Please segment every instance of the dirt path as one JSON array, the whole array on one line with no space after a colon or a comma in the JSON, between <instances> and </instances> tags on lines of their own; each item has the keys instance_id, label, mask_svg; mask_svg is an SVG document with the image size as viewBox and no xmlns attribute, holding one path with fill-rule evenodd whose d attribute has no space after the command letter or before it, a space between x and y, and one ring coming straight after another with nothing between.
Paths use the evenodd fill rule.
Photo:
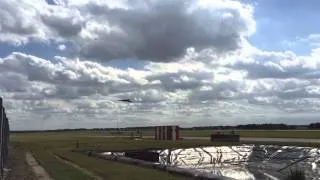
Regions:
<instances>
[{"instance_id":1,"label":"dirt path","mask_svg":"<svg viewBox=\"0 0 320 180\"><path fill-rule=\"evenodd\" d=\"M25 157L25 153L22 149L22 148L17 145L13 144L9 148L9 155L8 166L10 170L9 172L6 180L36 180L36 178L31 168L27 163Z\"/></svg>"},{"instance_id":2,"label":"dirt path","mask_svg":"<svg viewBox=\"0 0 320 180\"><path fill-rule=\"evenodd\" d=\"M84 168L83 168L69 160L61 156L55 154L51 154L59 160L73 167L86 174L92 177L96 180L103 180L103 178L99 176L98 176Z\"/></svg>"},{"instance_id":3,"label":"dirt path","mask_svg":"<svg viewBox=\"0 0 320 180\"><path fill-rule=\"evenodd\" d=\"M37 161L35 159L30 152L27 152L26 155L26 160L30 167L32 168L37 180L52 180L43 167L39 165Z\"/></svg>"}]
</instances>

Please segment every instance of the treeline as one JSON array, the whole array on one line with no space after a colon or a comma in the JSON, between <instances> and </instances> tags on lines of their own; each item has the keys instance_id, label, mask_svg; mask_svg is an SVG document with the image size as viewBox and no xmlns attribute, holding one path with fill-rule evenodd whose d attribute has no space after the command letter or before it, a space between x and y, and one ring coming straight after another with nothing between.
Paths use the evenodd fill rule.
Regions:
<instances>
[{"instance_id":1,"label":"treeline","mask_svg":"<svg viewBox=\"0 0 320 180\"><path fill-rule=\"evenodd\" d=\"M249 124L245 125L229 126L202 126L186 128L180 128L183 130L295 130L312 129L312 130L316 129L320 129L320 123L312 123L308 125L297 125L275 124ZM24 132L22 133L29 132L67 132L88 131L119 131L117 130L126 131L143 131L152 130L155 128L151 126L147 126L145 127L130 127L117 129L115 128L96 128L88 129L84 128L70 129L45 130L22 131L11 131L11 132L15 133Z\"/></svg>"},{"instance_id":2,"label":"treeline","mask_svg":"<svg viewBox=\"0 0 320 180\"><path fill-rule=\"evenodd\" d=\"M309 125L309 129L320 129L320 123L312 123Z\"/></svg>"},{"instance_id":3,"label":"treeline","mask_svg":"<svg viewBox=\"0 0 320 180\"><path fill-rule=\"evenodd\" d=\"M89 131L120 131L118 130L125 131L135 131L152 130L155 128L153 127L128 127L126 128L118 128L120 129L114 128L89 128L91 129L83 128L68 129L64 129L46 130L28 130L15 131L13 130L9 132L16 133L27 133L44 132L75 132L82 131L80 132Z\"/></svg>"},{"instance_id":4,"label":"treeline","mask_svg":"<svg viewBox=\"0 0 320 180\"><path fill-rule=\"evenodd\" d=\"M24 133L28 132L32 133L37 132L71 132L75 131L73 132L82 131L108 131L117 130L114 128L93 128L89 129L85 128L76 128L74 129L63 129L47 130L30 130L14 131L10 131L13 133L20 133L18 132Z\"/></svg>"},{"instance_id":5,"label":"treeline","mask_svg":"<svg viewBox=\"0 0 320 180\"><path fill-rule=\"evenodd\" d=\"M320 129L320 123L312 123L308 125L296 125L278 124L249 124L245 125L229 126L207 126L199 127L185 128L183 129L194 130L220 130L218 129L227 130L237 129L244 130L297 130L302 129L300 130L307 129Z\"/></svg>"},{"instance_id":6,"label":"treeline","mask_svg":"<svg viewBox=\"0 0 320 180\"><path fill-rule=\"evenodd\" d=\"M300 129L308 129L308 125L295 125L277 124L249 124L245 125L229 126L213 126L195 127L189 128L187 129L200 130L216 130L220 129L227 130L235 129L246 130L281 130Z\"/></svg>"}]
</instances>

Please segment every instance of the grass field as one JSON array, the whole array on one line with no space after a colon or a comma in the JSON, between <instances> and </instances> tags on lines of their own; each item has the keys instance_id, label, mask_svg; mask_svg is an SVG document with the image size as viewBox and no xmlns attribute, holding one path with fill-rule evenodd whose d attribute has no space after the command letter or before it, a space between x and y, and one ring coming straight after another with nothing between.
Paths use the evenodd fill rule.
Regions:
<instances>
[{"instance_id":1,"label":"grass field","mask_svg":"<svg viewBox=\"0 0 320 180\"><path fill-rule=\"evenodd\" d=\"M12 146L24 151L28 151L32 153L37 160L55 180L74 180L95 179L100 176L100 179L123 180L128 179L133 180L148 179L152 180L169 179L185 179L187 178L151 169L94 158L79 152L80 150L118 151L122 151L131 149L152 148L177 148L216 145L226 145L231 143L214 143L204 140L184 140L175 142L169 141L156 141L149 139L145 139L137 141L129 138L107 138L102 136L107 135L111 135L110 132L62 132L58 133L20 133L11 135ZM281 131L240 131L241 136L260 137L293 137L300 136L306 138L317 138L320 134L317 132L297 131L293 132ZM183 131L182 136L208 136L212 131ZM287 145L295 145L320 147L320 144L290 143L283 143ZM64 159L81 168L76 168L65 162ZM83 169L91 173L91 175L83 171ZM79 148L75 148L78 141ZM120 134L121 135L128 135L128 133ZM78 152L71 151L77 149ZM92 174L96 175L93 178ZM150 133L152 132L143 133L145 134Z\"/></svg>"},{"instance_id":2,"label":"grass field","mask_svg":"<svg viewBox=\"0 0 320 180\"><path fill-rule=\"evenodd\" d=\"M77 134L75 133L31 133L27 134L12 134L11 139L12 145L19 149L31 152L37 160L55 180L73 180L96 179L80 170L71 166L55 156L62 157L67 160L92 173L102 179L121 180L129 179L132 180L149 179L153 180L172 179L172 180L187 179L184 177L174 175L156 170L104 160L88 156L79 152L73 152L72 150L76 149L76 143L79 143L79 150L88 149L104 151L123 150L146 148L195 147L193 146L210 145L215 145L208 141L196 141L188 140L176 142L163 141L159 142L152 140L143 140L137 141L126 138L119 138L89 137L84 133Z\"/></svg>"},{"instance_id":3,"label":"grass field","mask_svg":"<svg viewBox=\"0 0 320 180\"><path fill-rule=\"evenodd\" d=\"M235 133L240 134L241 137L254 137L273 138L303 138L320 139L320 130L235 130ZM210 135L213 131L209 130L184 130L181 132L182 136L199 137L209 137ZM223 130L225 131L219 131L221 132L228 133L231 131Z\"/></svg>"},{"instance_id":4,"label":"grass field","mask_svg":"<svg viewBox=\"0 0 320 180\"><path fill-rule=\"evenodd\" d=\"M320 130L235 130L234 129L235 133L240 134L241 137L253 137L274 138L301 138L320 139ZM182 129L181 132L181 136L184 137L209 137L213 132L217 132L219 131L215 130L186 130ZM85 135L100 136L104 136L115 135L116 133L113 131L85 131L81 132L69 132L67 133L72 133ZM150 130L146 131L142 131L143 136L153 136L154 132ZM117 134L118 135L128 136L132 133L136 134L136 132L130 131L121 131L121 134ZM220 131L218 132L229 133L232 131L228 130L218 130ZM52 133L50 134L54 134L56 133Z\"/></svg>"}]
</instances>

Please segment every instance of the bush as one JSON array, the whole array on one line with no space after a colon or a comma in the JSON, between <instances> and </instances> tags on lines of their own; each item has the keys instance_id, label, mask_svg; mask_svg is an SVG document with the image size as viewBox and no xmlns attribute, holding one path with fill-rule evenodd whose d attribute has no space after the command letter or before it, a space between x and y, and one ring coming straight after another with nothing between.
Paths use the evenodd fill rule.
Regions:
<instances>
[{"instance_id":1,"label":"bush","mask_svg":"<svg viewBox=\"0 0 320 180\"><path fill-rule=\"evenodd\" d=\"M294 170L290 170L290 174L284 179L286 180L306 180L305 174L304 171L300 170L296 170L298 169Z\"/></svg>"}]
</instances>

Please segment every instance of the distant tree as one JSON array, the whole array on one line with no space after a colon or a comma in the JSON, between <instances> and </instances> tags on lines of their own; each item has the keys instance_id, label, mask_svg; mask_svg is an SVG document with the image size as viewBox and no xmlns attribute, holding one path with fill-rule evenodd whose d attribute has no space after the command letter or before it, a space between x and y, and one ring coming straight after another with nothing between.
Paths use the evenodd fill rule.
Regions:
<instances>
[{"instance_id":1,"label":"distant tree","mask_svg":"<svg viewBox=\"0 0 320 180\"><path fill-rule=\"evenodd\" d=\"M309 127L307 128L312 129L320 129L320 123L313 123L309 124Z\"/></svg>"}]
</instances>

